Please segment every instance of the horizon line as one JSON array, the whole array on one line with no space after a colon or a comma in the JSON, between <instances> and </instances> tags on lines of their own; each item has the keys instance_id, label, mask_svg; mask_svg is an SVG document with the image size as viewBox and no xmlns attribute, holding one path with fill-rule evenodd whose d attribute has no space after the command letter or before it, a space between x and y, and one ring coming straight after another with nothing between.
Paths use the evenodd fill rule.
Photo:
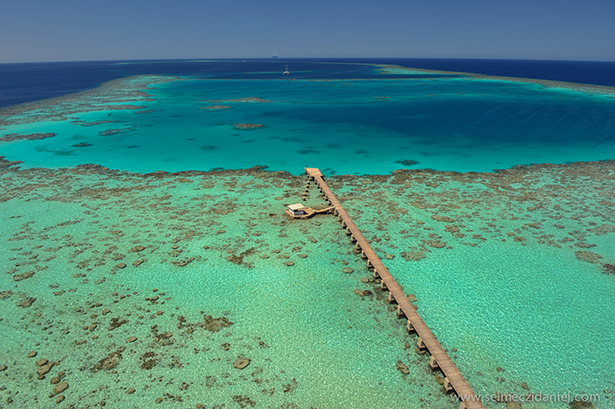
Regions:
<instances>
[{"instance_id":1,"label":"horizon line","mask_svg":"<svg viewBox=\"0 0 615 409\"><path fill-rule=\"evenodd\" d=\"M51 63L68 63L91 62L137 62L160 61L192 61L197 62L205 60L222 60L231 61L236 60L265 61L304 60L359 60L363 59L378 60L462 60L519 61L542 61L565 62L585 62L608 63L615 63L615 59L611 60L561 59L554 59L548 58L544 59L536 58L504 58L482 57L368 57L365 56L361 57L286 57L282 58L278 57L204 57L182 58L150 58L128 59L92 59L58 60L22 61L0 62L0 65L11 64L28 64Z\"/></svg>"}]
</instances>

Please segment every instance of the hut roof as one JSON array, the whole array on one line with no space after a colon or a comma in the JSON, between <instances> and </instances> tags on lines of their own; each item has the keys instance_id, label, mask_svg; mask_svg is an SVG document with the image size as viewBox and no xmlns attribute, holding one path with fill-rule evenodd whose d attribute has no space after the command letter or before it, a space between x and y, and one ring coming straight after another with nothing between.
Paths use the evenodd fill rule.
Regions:
<instances>
[{"instance_id":1,"label":"hut roof","mask_svg":"<svg viewBox=\"0 0 615 409\"><path fill-rule=\"evenodd\" d=\"M289 209L293 211L304 209L306 207L302 204L298 203L297 204L293 204L288 206L288 210Z\"/></svg>"}]
</instances>

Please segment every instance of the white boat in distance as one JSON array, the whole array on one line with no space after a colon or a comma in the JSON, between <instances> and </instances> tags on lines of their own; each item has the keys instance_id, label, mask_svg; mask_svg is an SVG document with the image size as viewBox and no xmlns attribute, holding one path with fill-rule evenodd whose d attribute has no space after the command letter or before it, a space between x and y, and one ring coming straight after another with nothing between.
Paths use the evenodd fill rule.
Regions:
<instances>
[{"instance_id":1,"label":"white boat in distance","mask_svg":"<svg viewBox=\"0 0 615 409\"><path fill-rule=\"evenodd\" d=\"M290 73L288 68L288 64L286 64L285 67L285 72L284 70L283 75L289 75Z\"/></svg>"}]
</instances>

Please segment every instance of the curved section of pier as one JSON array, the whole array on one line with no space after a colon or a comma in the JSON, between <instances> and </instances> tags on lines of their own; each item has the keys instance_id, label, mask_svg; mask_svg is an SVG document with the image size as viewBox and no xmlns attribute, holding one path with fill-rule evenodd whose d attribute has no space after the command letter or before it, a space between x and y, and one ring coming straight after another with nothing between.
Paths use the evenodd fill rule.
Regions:
<instances>
[{"instance_id":1,"label":"curved section of pier","mask_svg":"<svg viewBox=\"0 0 615 409\"><path fill-rule=\"evenodd\" d=\"M356 248L362 252L362 257L367 259L367 268L374 271L374 276L381 279L381 288L389 291L389 301L398 303L397 312L399 316L405 316L407 320L407 329L412 332L416 332L418 336L417 348L422 351L427 350L431 356L429 364L432 369L441 370L445 377L445 381L443 386L446 393L453 392L459 396L461 403L460 408L472 409L484 407L479 399L431 331L424 322L393 277L381 261L325 182L322 174L318 168L305 168L305 172L318 186L320 190L334 209L335 213L353 242L356 242Z\"/></svg>"}]
</instances>

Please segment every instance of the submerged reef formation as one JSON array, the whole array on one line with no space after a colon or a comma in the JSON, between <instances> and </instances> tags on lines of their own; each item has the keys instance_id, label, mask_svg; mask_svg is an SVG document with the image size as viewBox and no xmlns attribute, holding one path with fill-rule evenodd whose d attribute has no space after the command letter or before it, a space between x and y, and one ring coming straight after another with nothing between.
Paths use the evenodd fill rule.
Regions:
<instances>
[{"instance_id":1,"label":"submerged reef formation","mask_svg":"<svg viewBox=\"0 0 615 409\"><path fill-rule=\"evenodd\" d=\"M357 176L344 175L331 177L329 183L332 189L341 189L345 205L357 215L357 220L370 223L361 219L365 206L378 206L386 216L379 220L375 229L381 232L373 239L383 244L399 236L403 239L413 238L419 243L401 255L408 260L418 260L435 249L461 245L474 247L489 239L516 243L521 246L527 246L529 241L536 244L573 250L576 257L580 260L601 265L605 273L611 272L607 263L615 260L612 255L600 255L587 250L597 246L590 243L592 237L615 233L615 161L581 162L568 165L545 165L519 166L490 173L466 173L403 169L393 172L392 176L365 175L361 180L362 185L350 187L346 183L356 184ZM403 220L412 224L413 228L395 232L387 226ZM485 224L477 231L465 225L483 219Z\"/></svg>"},{"instance_id":2,"label":"submerged reef formation","mask_svg":"<svg viewBox=\"0 0 615 409\"><path fill-rule=\"evenodd\" d=\"M200 108L200 109L211 110L217 110L230 109L233 107L226 105L212 105L214 106L209 106Z\"/></svg>"},{"instance_id":3,"label":"submerged reef formation","mask_svg":"<svg viewBox=\"0 0 615 409\"><path fill-rule=\"evenodd\" d=\"M18 169L19 162L0 161L1 250L5 255L0 282L0 330L5 341L0 351L2 384L10 390L8 397L16 406L55 405L153 406L232 407L242 403L286 407L307 407L321 399L323 380L336 378L357 364L344 350L330 354L319 342L323 333L375 344L384 330L404 333L385 306L368 302L387 299L374 282L365 282L374 287L359 298L353 292L358 278L342 272L343 267L358 270L361 265L334 224L315 217L308 228L286 217L283 204L296 202L301 178L284 172L265 172L261 166L249 170L137 174L88 165L58 169ZM403 342L393 339L379 343L384 355L373 362L378 371L363 380L358 378L325 386L325 407L338 404L337 392L358 388L343 400L358 408L375 396L366 383L397 375L396 362L402 359L409 367L408 379L425 379L420 398L443 407L449 406L448 397L439 393L422 368L428 361L406 356ZM300 301L315 307L315 319L308 323L298 315L276 309ZM408 381L396 376L390 389L410 391ZM405 393L390 401L394 408L406 402ZM309 285L287 287L286 278ZM363 353L359 361L367 361L365 346L356 345ZM323 279L334 287L322 293ZM306 332L300 343L295 339L298 330ZM328 268L315 268L322 256ZM30 355L42 360L35 365ZM353 308L351 315L342 306Z\"/></svg>"},{"instance_id":4,"label":"submerged reef formation","mask_svg":"<svg viewBox=\"0 0 615 409\"><path fill-rule=\"evenodd\" d=\"M395 65L376 64L377 71L382 74L405 75L411 75L449 77L489 80L503 80L512 82L531 83L541 85L548 88L574 90L587 93L609 95L613 95L613 87L590 84L574 83L568 82L529 78L500 76L466 72L448 71L418 68L412 68Z\"/></svg>"},{"instance_id":5,"label":"submerged reef formation","mask_svg":"<svg viewBox=\"0 0 615 409\"><path fill-rule=\"evenodd\" d=\"M56 133L35 133L33 134L24 134L26 135L18 134L10 134L0 137L0 141L10 142L18 140L37 140L49 138L56 136Z\"/></svg>"},{"instance_id":6,"label":"submerged reef formation","mask_svg":"<svg viewBox=\"0 0 615 409\"><path fill-rule=\"evenodd\" d=\"M269 103L273 102L273 101L256 97L247 97L243 98L236 99L218 100L204 100L200 102L221 103L237 102L244 103Z\"/></svg>"},{"instance_id":7,"label":"submerged reef formation","mask_svg":"<svg viewBox=\"0 0 615 409\"><path fill-rule=\"evenodd\" d=\"M233 124L233 126L235 129L242 130L248 130L262 128L265 126L263 124L243 123L235 123L237 124Z\"/></svg>"},{"instance_id":8,"label":"submerged reef formation","mask_svg":"<svg viewBox=\"0 0 615 409\"><path fill-rule=\"evenodd\" d=\"M41 168L19 169L19 163L0 159L0 252L5 256L0 265L0 328L4 341L0 354L0 376L15 407L64 405L121 407L136 406L236 407L241 406L371 408L376 400L379 408L420 407L458 408L439 388L442 377L428 369L429 354L419 356L384 293L331 215L320 215L308 220L293 220L284 214L285 206L302 200L304 178L284 172L268 172L259 167L243 170L130 173L93 165L54 169ZM615 259L598 240L615 235L615 162L522 166L491 173L460 173L402 169L390 175L329 176L327 182L393 275L405 285L408 297L428 323L441 310L440 300L413 290L415 277L403 274L448 253L463 260L463 249L485 249L495 243L511 248L550 248L589 267L588 273L611 280ZM491 351L477 336L477 348L446 340L450 328L435 328L435 332L477 394L498 391L514 393L541 392L544 384L535 378L531 367L512 368L499 360L468 359L477 352ZM309 192L305 204L316 208L325 204L316 192ZM613 395L605 385L603 398Z\"/></svg>"},{"instance_id":9,"label":"submerged reef formation","mask_svg":"<svg viewBox=\"0 0 615 409\"><path fill-rule=\"evenodd\" d=\"M397 163L401 164L405 166L412 166L421 163L415 160L411 160L407 159L405 160L399 160L394 162Z\"/></svg>"},{"instance_id":10,"label":"submerged reef formation","mask_svg":"<svg viewBox=\"0 0 615 409\"><path fill-rule=\"evenodd\" d=\"M84 126L92 126L104 123L110 123L115 121L104 121L84 122L72 116L94 111L137 110L145 108L145 106L138 104L155 100L147 92L148 87L154 87L159 84L182 80L181 78L160 76L134 76L110 81L94 89L54 98L15 105L0 109L0 131L3 126L46 121L67 121ZM27 139L42 139L36 137Z\"/></svg>"}]
</instances>

